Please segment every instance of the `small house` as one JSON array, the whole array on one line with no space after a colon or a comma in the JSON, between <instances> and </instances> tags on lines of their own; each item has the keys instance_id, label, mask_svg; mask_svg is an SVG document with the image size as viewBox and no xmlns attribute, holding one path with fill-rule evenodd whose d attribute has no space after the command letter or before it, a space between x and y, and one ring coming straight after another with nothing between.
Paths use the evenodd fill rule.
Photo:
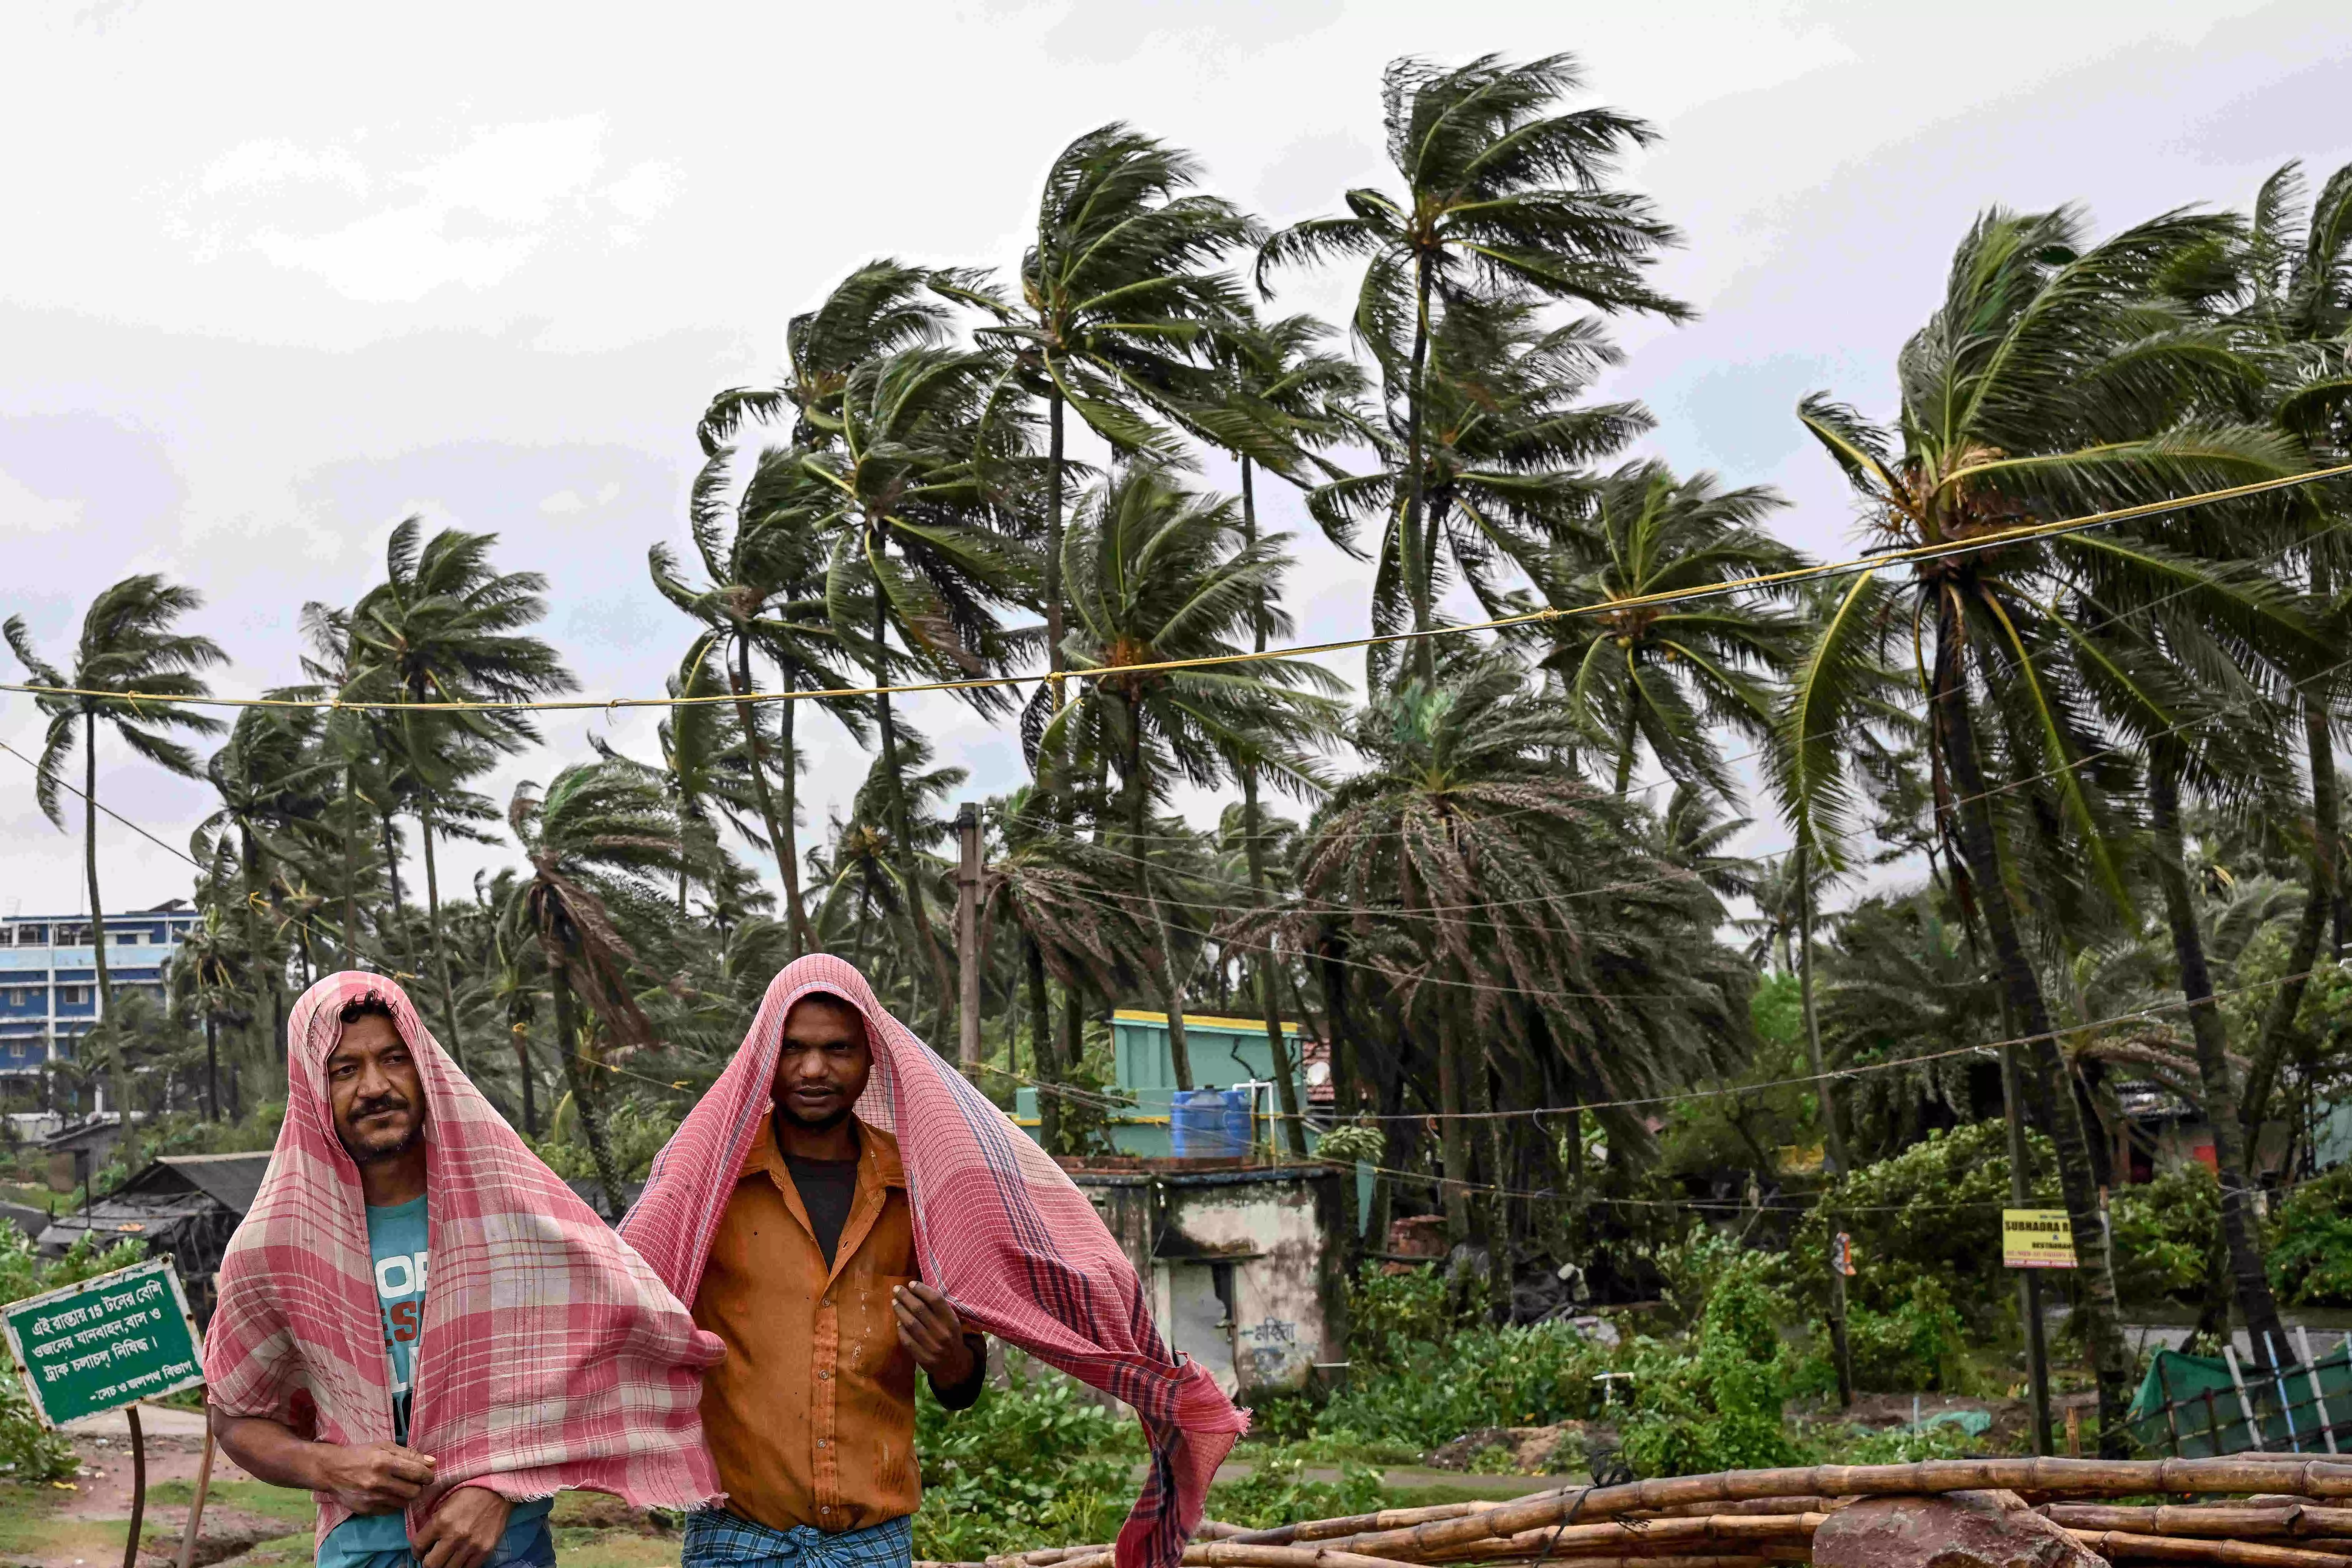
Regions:
<instances>
[{"instance_id":1,"label":"small house","mask_svg":"<svg viewBox=\"0 0 2352 1568\"><path fill-rule=\"evenodd\" d=\"M37 1241L40 1252L59 1257L85 1237L94 1237L100 1247L126 1239L142 1242L152 1256L172 1258L200 1321L208 1319L215 1275L230 1237L251 1205L272 1156L265 1152L160 1157L110 1194L81 1209L52 1216Z\"/></svg>"}]
</instances>

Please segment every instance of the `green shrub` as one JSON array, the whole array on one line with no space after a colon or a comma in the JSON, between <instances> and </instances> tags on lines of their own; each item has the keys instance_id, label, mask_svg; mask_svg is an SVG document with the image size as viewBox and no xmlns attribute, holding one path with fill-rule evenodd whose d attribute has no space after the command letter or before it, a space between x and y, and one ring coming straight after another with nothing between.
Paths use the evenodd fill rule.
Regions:
<instances>
[{"instance_id":1,"label":"green shrub","mask_svg":"<svg viewBox=\"0 0 2352 1568\"><path fill-rule=\"evenodd\" d=\"M2295 1306L2335 1307L2352 1305L2352 1165L2333 1170L2296 1186L2276 1211L2270 1227L2269 1266L2277 1291L2285 1301Z\"/></svg>"},{"instance_id":2,"label":"green shrub","mask_svg":"<svg viewBox=\"0 0 2352 1568\"><path fill-rule=\"evenodd\" d=\"M44 1260L35 1252L31 1241L13 1226L0 1225L0 1301L11 1301L64 1287L145 1260L148 1252L139 1242L126 1240L100 1249L88 1235L60 1259ZM61 1479L76 1472L79 1461L68 1439L44 1427L32 1409L11 1356L0 1346L0 1475L14 1480L37 1483Z\"/></svg>"},{"instance_id":3,"label":"green shrub","mask_svg":"<svg viewBox=\"0 0 2352 1568\"><path fill-rule=\"evenodd\" d=\"M1336 1482L1309 1479L1305 1474L1305 1461L1297 1455L1276 1450L1253 1457L1253 1472L1243 1479L1218 1484L1213 1490L1208 1510L1213 1518L1254 1529L1268 1528L1306 1520L1345 1516L1372 1511L1384 1506L1381 1472L1361 1463L1340 1466L1341 1479Z\"/></svg>"},{"instance_id":4,"label":"green shrub","mask_svg":"<svg viewBox=\"0 0 2352 1568\"><path fill-rule=\"evenodd\" d=\"M2109 1209L2113 1264L2119 1296L2129 1302L2202 1308L2210 1289L2224 1278L2219 1184L2213 1172L2192 1161L2145 1184L2120 1188L2111 1195Z\"/></svg>"},{"instance_id":5,"label":"green shrub","mask_svg":"<svg viewBox=\"0 0 2352 1568\"><path fill-rule=\"evenodd\" d=\"M1788 1299L1769 1283L1769 1261L1753 1252L1717 1278L1687 1351L1676 1355L1652 1342L1642 1342L1633 1361L1633 1415L1623 1428L1623 1456L1638 1476L1655 1477L1793 1464L1801 1457L1782 1426L1782 1405L1796 1382L1797 1361L1778 1330L1792 1310Z\"/></svg>"},{"instance_id":6,"label":"green shrub","mask_svg":"<svg viewBox=\"0 0 2352 1568\"><path fill-rule=\"evenodd\" d=\"M1964 1323L1941 1284L1933 1279L1918 1280L1909 1298L1889 1313L1861 1306L1849 1307L1847 1331L1856 1387L1872 1391L1972 1393ZM1829 1337L1825 1326L1815 1337L1822 1354L1828 1355Z\"/></svg>"},{"instance_id":7,"label":"green shrub","mask_svg":"<svg viewBox=\"0 0 2352 1568\"><path fill-rule=\"evenodd\" d=\"M649 1173L652 1161L675 1132L680 1120L677 1109L629 1098L609 1109L604 1131L624 1181L643 1181ZM592 1180L598 1177L593 1157L579 1131L576 1106L568 1093L558 1103L546 1137L532 1143L533 1150L557 1174L567 1180Z\"/></svg>"},{"instance_id":8,"label":"green shrub","mask_svg":"<svg viewBox=\"0 0 2352 1568\"><path fill-rule=\"evenodd\" d=\"M1825 1306L1831 1216L1853 1237L1857 1272L1849 1284L1849 1302L1878 1312L1895 1314L1923 1281L1937 1281L1965 1321L1980 1333L2005 1321L2012 1299L2010 1280L2001 1264L2000 1210L2011 1201L2005 1127L1997 1121L1930 1132L1924 1141L1886 1160L1859 1169L1835 1183L1796 1228L1789 1258L1789 1283L1819 1311ZM2037 1205L2059 1205L2055 1176L2038 1177L2032 1197ZM2037 1172L2055 1171L2051 1145L2038 1133L2030 1133Z\"/></svg>"},{"instance_id":9,"label":"green shrub","mask_svg":"<svg viewBox=\"0 0 2352 1568\"><path fill-rule=\"evenodd\" d=\"M1002 1550L1105 1541L1117 1530L1133 1499L1132 1468L1142 1451L1139 1428L1094 1400L1076 1383L1055 1372L1035 1368L1016 1352L1008 1354L1008 1387L987 1387L972 1408L953 1414L941 1408L919 1379L917 1442L925 1493L915 1521L915 1555L929 1561L972 1561Z\"/></svg>"}]
</instances>

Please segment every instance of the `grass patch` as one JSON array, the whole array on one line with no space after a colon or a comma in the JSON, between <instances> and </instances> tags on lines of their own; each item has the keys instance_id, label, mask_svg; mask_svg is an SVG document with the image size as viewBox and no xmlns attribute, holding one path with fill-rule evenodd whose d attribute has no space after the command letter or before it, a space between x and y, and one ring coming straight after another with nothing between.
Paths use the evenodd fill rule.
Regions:
<instances>
[{"instance_id":1,"label":"grass patch","mask_svg":"<svg viewBox=\"0 0 2352 1568\"><path fill-rule=\"evenodd\" d=\"M252 1480L212 1482L207 1491L207 1510L219 1505L308 1528L315 1517L315 1505L310 1493ZM194 1485L190 1480L170 1480L151 1485L148 1493L149 1504L187 1508L193 1500Z\"/></svg>"}]
</instances>

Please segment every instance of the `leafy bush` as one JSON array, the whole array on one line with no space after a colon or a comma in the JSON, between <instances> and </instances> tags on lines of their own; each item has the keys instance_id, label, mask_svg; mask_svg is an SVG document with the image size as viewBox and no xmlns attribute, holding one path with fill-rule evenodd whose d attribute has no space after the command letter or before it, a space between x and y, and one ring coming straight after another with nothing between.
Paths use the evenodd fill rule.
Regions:
<instances>
[{"instance_id":1,"label":"leafy bush","mask_svg":"<svg viewBox=\"0 0 2352 1568\"><path fill-rule=\"evenodd\" d=\"M652 1161L675 1132L680 1120L677 1109L631 1098L609 1108L605 1122L606 1138L624 1181L643 1181L649 1173ZM534 1152L565 1180L596 1179L597 1173L593 1156L579 1131L576 1106L568 1093L559 1103L546 1137L533 1143Z\"/></svg>"},{"instance_id":2,"label":"leafy bush","mask_svg":"<svg viewBox=\"0 0 2352 1568\"><path fill-rule=\"evenodd\" d=\"M2352 1306L2352 1166L2338 1168L2297 1185L2278 1209L2270 1228L2269 1267L2278 1293L2293 1306Z\"/></svg>"},{"instance_id":3,"label":"leafy bush","mask_svg":"<svg viewBox=\"0 0 2352 1568\"><path fill-rule=\"evenodd\" d=\"M15 1226L0 1225L0 1300L15 1300L60 1288L145 1260L148 1252L140 1243L126 1240L100 1250L88 1235L62 1258L45 1261L34 1251L31 1241ZM65 1479L77 1471L79 1460L67 1438L42 1426L24 1392L11 1355L0 1345L0 1477L37 1483Z\"/></svg>"},{"instance_id":4,"label":"leafy bush","mask_svg":"<svg viewBox=\"0 0 2352 1568\"><path fill-rule=\"evenodd\" d=\"M1854 1239L1858 1272L1848 1285L1851 1304L1894 1315L1924 1282L1938 1281L1964 1321L1982 1332L2011 1310L2010 1282L2001 1265L2000 1210L2011 1201L2005 1127L1996 1121L1929 1132L1925 1140L1890 1158L1858 1169L1834 1184L1798 1226L1791 1245L1790 1283L1819 1310L1825 1301L1831 1215ZM2037 1172L2055 1172L2052 1148L2039 1133L2030 1133ZM2033 1202L2055 1207L2060 1203L2054 1176L2042 1175L2035 1182Z\"/></svg>"},{"instance_id":5,"label":"leafy bush","mask_svg":"<svg viewBox=\"0 0 2352 1568\"><path fill-rule=\"evenodd\" d=\"M1307 1479L1304 1459L1297 1454L1276 1450L1255 1457L1253 1473L1240 1480L1218 1484L1213 1490L1209 1512L1217 1519L1258 1530L1306 1520L1366 1513L1381 1508L1384 1502L1381 1472L1366 1465L1344 1464L1338 1483Z\"/></svg>"},{"instance_id":6,"label":"leafy bush","mask_svg":"<svg viewBox=\"0 0 2352 1568\"><path fill-rule=\"evenodd\" d=\"M1854 1465L1902 1464L1970 1457L1977 1452L1976 1440L1955 1424L1940 1423L1917 1430L1903 1427L1874 1431L1853 1426L1846 1429L1852 1440L1835 1445L1834 1463Z\"/></svg>"},{"instance_id":7,"label":"leafy bush","mask_svg":"<svg viewBox=\"0 0 2352 1568\"><path fill-rule=\"evenodd\" d=\"M1640 1476L1654 1477L1791 1464L1801 1458L1783 1427L1781 1407L1795 1381L1797 1360L1780 1334L1779 1324L1790 1315L1791 1303L1768 1282L1769 1259L1754 1252L1717 1275L1688 1350L1676 1355L1652 1342L1643 1342L1633 1362L1633 1415L1623 1429L1623 1456Z\"/></svg>"},{"instance_id":8,"label":"leafy bush","mask_svg":"<svg viewBox=\"0 0 2352 1568\"><path fill-rule=\"evenodd\" d=\"M1496 1328L1477 1310L1456 1313L1437 1269L1418 1269L1390 1277L1369 1265L1351 1289L1350 1381L1312 1418L1314 1435L1367 1449L1398 1446L1425 1450L1480 1426L1548 1424L1587 1415L1594 1401L1592 1374L1607 1367L1606 1354L1566 1323Z\"/></svg>"},{"instance_id":9,"label":"leafy bush","mask_svg":"<svg viewBox=\"0 0 2352 1568\"><path fill-rule=\"evenodd\" d=\"M2118 1291L2126 1301L2202 1307L2213 1284L2223 1278L2219 1184L2216 1176L2200 1163L2191 1162L2142 1185L2124 1187L2112 1194L2109 1212L2114 1267Z\"/></svg>"},{"instance_id":10,"label":"leafy bush","mask_svg":"<svg viewBox=\"0 0 2352 1568\"><path fill-rule=\"evenodd\" d=\"M954 1414L942 1409L919 1379L916 1431L925 1494L915 1521L915 1555L929 1561L971 1561L1007 1549L1106 1541L1115 1532L1133 1499L1131 1470L1142 1452L1139 1427L1087 1396L1078 1384L1008 1352L1008 1387L987 1387L972 1408Z\"/></svg>"},{"instance_id":11,"label":"leafy bush","mask_svg":"<svg viewBox=\"0 0 2352 1568\"><path fill-rule=\"evenodd\" d=\"M1939 1280L1926 1278L1916 1285L1910 1297L1889 1313L1861 1306L1849 1307L1847 1331L1856 1387L1888 1392L1934 1391L1947 1393L1972 1392L1964 1323ZM1829 1354L1826 1328L1815 1337L1822 1354Z\"/></svg>"}]
</instances>

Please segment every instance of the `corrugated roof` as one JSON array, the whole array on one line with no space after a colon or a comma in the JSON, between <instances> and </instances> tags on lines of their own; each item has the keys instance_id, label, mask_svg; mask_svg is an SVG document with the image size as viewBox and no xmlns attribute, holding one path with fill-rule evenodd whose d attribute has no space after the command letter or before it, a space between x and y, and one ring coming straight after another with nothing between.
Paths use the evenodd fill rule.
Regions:
<instances>
[{"instance_id":1,"label":"corrugated roof","mask_svg":"<svg viewBox=\"0 0 2352 1568\"><path fill-rule=\"evenodd\" d=\"M162 1157L157 1162L241 1216L248 1211L271 1159L270 1152L257 1152Z\"/></svg>"}]
</instances>

